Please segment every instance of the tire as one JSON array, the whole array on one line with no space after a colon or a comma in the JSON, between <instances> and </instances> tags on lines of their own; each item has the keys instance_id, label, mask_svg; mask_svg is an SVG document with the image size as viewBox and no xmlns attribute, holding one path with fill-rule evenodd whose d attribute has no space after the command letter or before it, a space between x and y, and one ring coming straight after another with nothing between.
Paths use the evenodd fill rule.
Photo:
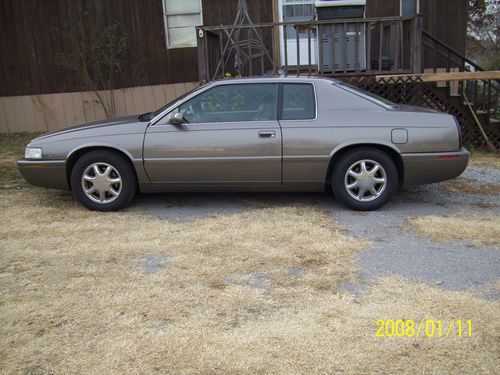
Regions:
<instances>
[{"instance_id":1,"label":"tire","mask_svg":"<svg viewBox=\"0 0 500 375\"><path fill-rule=\"evenodd\" d=\"M389 155L378 149L367 147L361 147L350 151L341 156L339 160L334 163L331 184L335 195L340 202L351 209L359 211L368 211L375 210L385 205L392 197L396 191L398 183L398 174L396 166L394 162Z\"/></svg>"},{"instance_id":2,"label":"tire","mask_svg":"<svg viewBox=\"0 0 500 375\"><path fill-rule=\"evenodd\" d=\"M91 210L100 211L114 211L122 209L130 203L136 194L137 187L135 174L129 162L122 156L114 152L105 150L96 150L83 155L76 162L71 172L71 184L72 190L76 198L86 207Z\"/></svg>"}]
</instances>

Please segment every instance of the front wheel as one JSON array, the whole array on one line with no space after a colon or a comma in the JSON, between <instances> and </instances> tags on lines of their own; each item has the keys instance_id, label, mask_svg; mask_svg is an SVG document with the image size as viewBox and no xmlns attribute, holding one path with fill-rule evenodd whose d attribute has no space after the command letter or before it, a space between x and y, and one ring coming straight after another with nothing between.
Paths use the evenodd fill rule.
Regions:
<instances>
[{"instance_id":1,"label":"front wheel","mask_svg":"<svg viewBox=\"0 0 500 375\"><path fill-rule=\"evenodd\" d=\"M346 153L335 163L332 175L332 188L337 198L346 206L354 210L365 211L375 210L381 207L387 203L396 191L398 182L398 173L394 162L387 154L380 150L366 147L353 150Z\"/></svg>"},{"instance_id":2,"label":"front wheel","mask_svg":"<svg viewBox=\"0 0 500 375\"><path fill-rule=\"evenodd\" d=\"M71 184L73 192L76 197L83 205L92 210L103 211L113 211L121 209L128 205L136 194L136 182L134 173L128 162L121 155L105 150L97 150L83 155L76 163L71 174Z\"/></svg>"}]
</instances>

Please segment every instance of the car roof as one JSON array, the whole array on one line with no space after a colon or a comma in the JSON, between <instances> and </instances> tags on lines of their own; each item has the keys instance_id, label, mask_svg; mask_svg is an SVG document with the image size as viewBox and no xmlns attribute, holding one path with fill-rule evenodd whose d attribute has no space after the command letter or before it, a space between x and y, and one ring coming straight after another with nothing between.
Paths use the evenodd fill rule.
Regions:
<instances>
[{"instance_id":1,"label":"car roof","mask_svg":"<svg viewBox=\"0 0 500 375\"><path fill-rule=\"evenodd\" d=\"M275 76L261 76L259 77L230 77L213 81L209 83L212 84L238 83L248 83L253 82L257 83L272 82L303 82L324 81L328 81L334 83L340 83L341 81L329 77L311 76L308 77L304 76L293 77Z\"/></svg>"}]
</instances>

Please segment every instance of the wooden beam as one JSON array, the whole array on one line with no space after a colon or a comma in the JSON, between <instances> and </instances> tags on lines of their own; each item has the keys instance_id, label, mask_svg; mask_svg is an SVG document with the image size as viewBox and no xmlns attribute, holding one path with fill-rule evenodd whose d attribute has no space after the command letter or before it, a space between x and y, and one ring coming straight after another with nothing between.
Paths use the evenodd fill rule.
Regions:
<instances>
[{"instance_id":1,"label":"wooden beam","mask_svg":"<svg viewBox=\"0 0 500 375\"><path fill-rule=\"evenodd\" d=\"M207 60L206 51L207 35L203 30L198 28L196 31L197 35L197 47L198 69L198 73L200 85L209 81L208 72Z\"/></svg>"},{"instance_id":2,"label":"wooden beam","mask_svg":"<svg viewBox=\"0 0 500 375\"><path fill-rule=\"evenodd\" d=\"M412 74L384 75L377 75L376 78L377 82L383 83L388 80L392 79L403 78L407 77L410 78L419 78L425 82L455 81L470 80L500 80L500 71L481 71L477 72L450 72L434 73Z\"/></svg>"},{"instance_id":3,"label":"wooden beam","mask_svg":"<svg viewBox=\"0 0 500 375\"><path fill-rule=\"evenodd\" d=\"M280 54L280 37L279 26L272 26L272 35L273 41L272 45L273 51L273 72L275 73L279 70L281 65ZM279 5L278 0L273 0L272 5L273 18L273 22L275 25L279 24Z\"/></svg>"},{"instance_id":4,"label":"wooden beam","mask_svg":"<svg viewBox=\"0 0 500 375\"><path fill-rule=\"evenodd\" d=\"M411 58L411 69L413 73L418 73L422 72L422 55L423 51L422 46L422 34L423 26L422 16L418 15L412 22L413 24L411 48L412 49Z\"/></svg>"},{"instance_id":5,"label":"wooden beam","mask_svg":"<svg viewBox=\"0 0 500 375\"><path fill-rule=\"evenodd\" d=\"M234 29L257 28L286 25L295 26L307 26L339 24L350 23L360 23L367 24L371 22L380 22L403 21L412 20L416 17L402 17L396 16L394 17L361 18L347 19L324 20L302 21L299 22L297 21L279 22L278 24L269 22L265 23L252 24L232 25L206 26L200 26L197 28L201 28L206 31L216 31L222 29Z\"/></svg>"}]
</instances>

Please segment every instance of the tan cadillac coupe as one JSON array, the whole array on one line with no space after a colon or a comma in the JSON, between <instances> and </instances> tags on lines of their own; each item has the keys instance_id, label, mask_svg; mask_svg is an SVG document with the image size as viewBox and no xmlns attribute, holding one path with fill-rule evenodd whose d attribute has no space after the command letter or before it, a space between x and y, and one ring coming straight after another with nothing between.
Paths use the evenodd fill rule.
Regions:
<instances>
[{"instance_id":1,"label":"tan cadillac coupe","mask_svg":"<svg viewBox=\"0 0 500 375\"><path fill-rule=\"evenodd\" d=\"M437 182L459 176L467 166L469 154L462 146L460 127L453 116L428 109L398 105L338 81L324 78L248 78L217 81L203 86L175 100L154 112L74 126L35 138L27 146L24 159L18 161L19 170L27 181L34 185L50 188L71 189L78 200L89 209L104 211L118 210L128 205L137 192L210 191L322 191L331 189L339 201L353 210L375 210L388 202L399 187Z\"/></svg>"}]
</instances>

